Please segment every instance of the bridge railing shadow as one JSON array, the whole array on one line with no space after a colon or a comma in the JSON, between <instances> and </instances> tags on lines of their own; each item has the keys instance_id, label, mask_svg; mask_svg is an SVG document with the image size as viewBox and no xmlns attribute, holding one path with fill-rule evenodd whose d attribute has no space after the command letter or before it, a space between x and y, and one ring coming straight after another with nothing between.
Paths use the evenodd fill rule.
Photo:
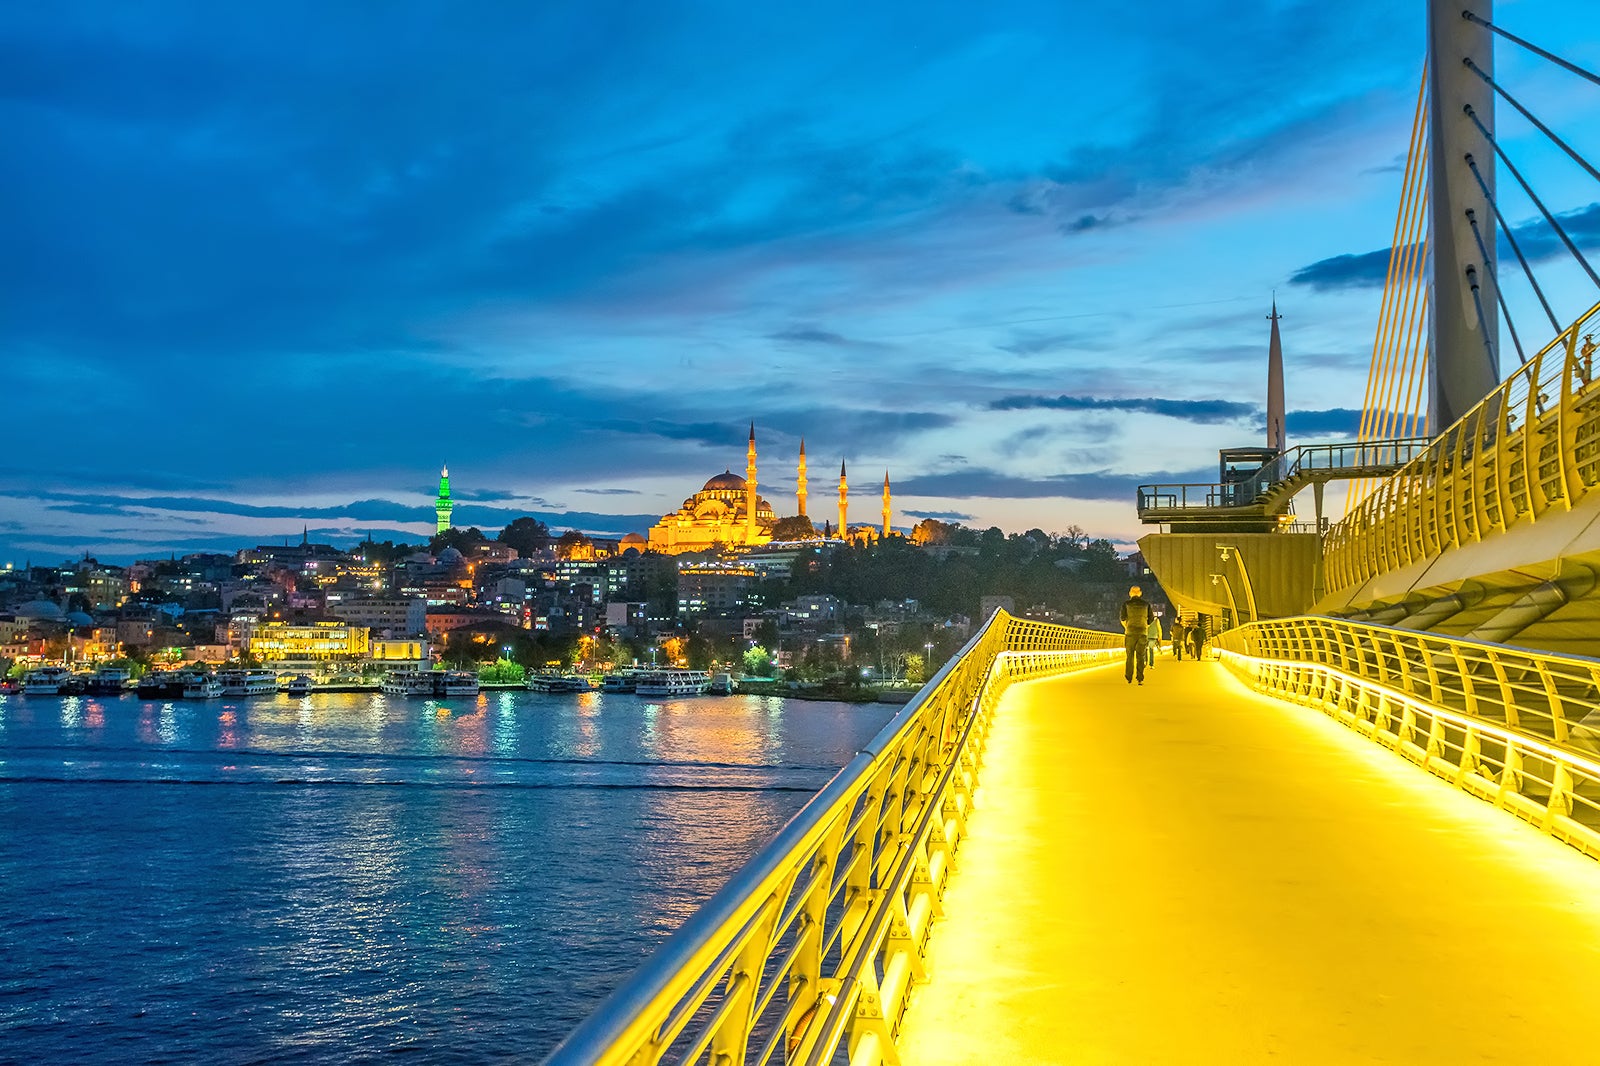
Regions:
<instances>
[{"instance_id":1,"label":"bridge railing shadow","mask_svg":"<svg viewBox=\"0 0 1600 1066\"><path fill-rule=\"evenodd\" d=\"M962 650L783 828L545 1060L550 1064L739 1062L747 1065L828 1063L846 1052L853 1061L894 1061L893 1034L921 965L923 947L965 829L993 709L1011 682L1122 660L1122 635L1017 619L998 610Z\"/></svg>"},{"instance_id":2,"label":"bridge railing shadow","mask_svg":"<svg viewBox=\"0 0 1600 1066\"><path fill-rule=\"evenodd\" d=\"M1258 690L1315 707L1459 787L1534 824L1592 856L1600 859L1600 660L1317 616L1256 622L1218 635L1218 656L1236 674Z\"/></svg>"}]
</instances>

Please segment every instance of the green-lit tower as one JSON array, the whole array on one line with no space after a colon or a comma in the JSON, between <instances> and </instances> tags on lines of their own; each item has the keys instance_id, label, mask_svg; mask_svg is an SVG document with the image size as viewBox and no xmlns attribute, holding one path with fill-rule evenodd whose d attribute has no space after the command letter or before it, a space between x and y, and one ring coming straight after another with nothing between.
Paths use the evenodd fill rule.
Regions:
<instances>
[{"instance_id":1,"label":"green-lit tower","mask_svg":"<svg viewBox=\"0 0 1600 1066\"><path fill-rule=\"evenodd\" d=\"M447 464L441 470L438 495L435 506L437 518L437 533L443 533L451 528L451 516L453 508L453 503L450 498L450 491L448 469Z\"/></svg>"}]
</instances>

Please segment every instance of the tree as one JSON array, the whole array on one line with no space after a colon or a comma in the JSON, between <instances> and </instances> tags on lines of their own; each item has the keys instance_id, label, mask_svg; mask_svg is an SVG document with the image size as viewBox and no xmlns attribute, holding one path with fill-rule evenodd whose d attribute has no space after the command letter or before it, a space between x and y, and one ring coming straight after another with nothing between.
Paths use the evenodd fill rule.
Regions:
<instances>
[{"instance_id":1,"label":"tree","mask_svg":"<svg viewBox=\"0 0 1600 1066\"><path fill-rule=\"evenodd\" d=\"M568 530L561 535L556 542L557 554L561 559L582 559L593 558L593 543L585 534L578 530Z\"/></svg>"},{"instance_id":2,"label":"tree","mask_svg":"<svg viewBox=\"0 0 1600 1066\"><path fill-rule=\"evenodd\" d=\"M526 679L526 671L523 666L509 659L502 657L494 662L480 667L478 673L480 681L488 683L507 684L524 684Z\"/></svg>"},{"instance_id":3,"label":"tree","mask_svg":"<svg viewBox=\"0 0 1600 1066\"><path fill-rule=\"evenodd\" d=\"M469 558L476 554L478 548L489 543L488 539L476 526L466 528L452 528L436 535L430 539L429 552L436 556L447 547L453 547Z\"/></svg>"},{"instance_id":4,"label":"tree","mask_svg":"<svg viewBox=\"0 0 1600 1066\"><path fill-rule=\"evenodd\" d=\"M549 528L543 521L524 515L515 519L499 531L496 539L517 551L519 557L529 557L538 551L549 547L552 538Z\"/></svg>"},{"instance_id":5,"label":"tree","mask_svg":"<svg viewBox=\"0 0 1600 1066\"><path fill-rule=\"evenodd\" d=\"M772 540L777 541L796 541L814 538L818 533L808 516L798 515L781 518L775 524L771 532Z\"/></svg>"},{"instance_id":6,"label":"tree","mask_svg":"<svg viewBox=\"0 0 1600 1066\"><path fill-rule=\"evenodd\" d=\"M757 646L747 650L742 657L742 663L745 675L761 677L772 677L774 670L772 656L766 648Z\"/></svg>"}]
</instances>

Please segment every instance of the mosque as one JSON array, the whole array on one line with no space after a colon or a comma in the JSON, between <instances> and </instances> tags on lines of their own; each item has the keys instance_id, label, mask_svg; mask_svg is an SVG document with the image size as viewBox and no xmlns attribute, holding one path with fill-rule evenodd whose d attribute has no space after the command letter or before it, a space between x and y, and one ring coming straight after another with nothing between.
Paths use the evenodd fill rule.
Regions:
<instances>
[{"instance_id":1,"label":"mosque","mask_svg":"<svg viewBox=\"0 0 1600 1066\"><path fill-rule=\"evenodd\" d=\"M778 518L771 505L757 493L757 475L755 427L751 425L744 478L727 470L712 477L674 513L666 515L648 531L649 551L677 554L770 544ZM847 523L848 491L845 466L842 462L839 477L838 522L834 535L854 540L890 535L891 497L887 473L883 485L883 522L881 535L875 527L849 528ZM798 516L807 516L808 477L805 446L802 438L798 461L796 499Z\"/></svg>"}]
</instances>

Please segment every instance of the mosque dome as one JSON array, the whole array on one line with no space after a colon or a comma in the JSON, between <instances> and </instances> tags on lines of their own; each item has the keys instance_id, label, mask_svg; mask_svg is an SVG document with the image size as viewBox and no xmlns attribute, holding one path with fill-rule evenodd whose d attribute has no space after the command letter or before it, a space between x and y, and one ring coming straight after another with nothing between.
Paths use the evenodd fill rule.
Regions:
<instances>
[{"instance_id":1,"label":"mosque dome","mask_svg":"<svg viewBox=\"0 0 1600 1066\"><path fill-rule=\"evenodd\" d=\"M447 546L437 555L437 563L442 566L458 566L465 560L463 554L457 549L452 546Z\"/></svg>"},{"instance_id":2,"label":"mosque dome","mask_svg":"<svg viewBox=\"0 0 1600 1066\"><path fill-rule=\"evenodd\" d=\"M726 470L724 473L713 477L706 482L702 490L703 492L732 491L742 492L746 490L746 483L745 479Z\"/></svg>"},{"instance_id":3,"label":"mosque dome","mask_svg":"<svg viewBox=\"0 0 1600 1066\"><path fill-rule=\"evenodd\" d=\"M623 549L631 547L643 548L647 543L647 538L636 532L625 534L621 539L620 544Z\"/></svg>"}]
</instances>

